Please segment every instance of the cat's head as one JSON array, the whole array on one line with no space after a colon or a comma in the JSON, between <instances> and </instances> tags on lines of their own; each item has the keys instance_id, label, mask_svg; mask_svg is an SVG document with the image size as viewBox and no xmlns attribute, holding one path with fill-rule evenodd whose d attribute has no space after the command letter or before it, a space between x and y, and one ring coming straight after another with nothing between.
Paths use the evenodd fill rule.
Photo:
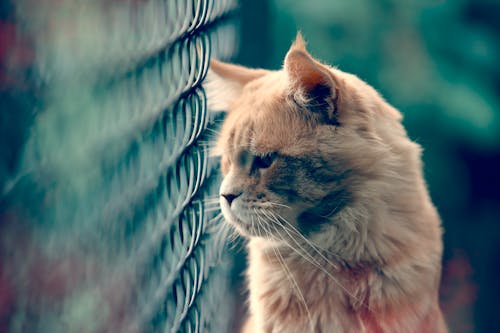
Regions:
<instances>
[{"instance_id":1,"label":"cat's head","mask_svg":"<svg viewBox=\"0 0 500 333\"><path fill-rule=\"evenodd\" d=\"M405 138L399 112L387 104L374 89L355 76L322 64L309 54L300 33L285 57L283 69L277 71L257 70L212 60L210 76L206 86L210 107L228 111L215 149L221 156L221 165L224 178L220 190L220 204L226 220L245 236L281 240L303 237L321 239L322 235L338 240L354 233L363 233L363 226L355 225L356 214L364 214L359 203L366 197L378 195L370 185L379 182L387 175L398 157L391 142L395 138Z\"/></svg>"}]
</instances>

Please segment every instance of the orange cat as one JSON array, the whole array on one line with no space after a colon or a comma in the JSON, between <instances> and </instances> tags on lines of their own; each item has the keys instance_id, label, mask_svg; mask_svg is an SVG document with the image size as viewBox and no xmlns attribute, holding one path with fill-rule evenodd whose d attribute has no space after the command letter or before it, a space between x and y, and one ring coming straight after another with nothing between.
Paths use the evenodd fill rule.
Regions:
<instances>
[{"instance_id":1,"label":"orange cat","mask_svg":"<svg viewBox=\"0 0 500 333\"><path fill-rule=\"evenodd\" d=\"M213 61L206 87L211 108L228 110L218 143L224 177L220 190L222 211L226 220L242 235L248 239L249 265L247 273L250 296L250 317L245 328L246 332L287 333L322 332L395 332L447 332L438 301L442 248L440 219L430 199L422 175L421 148L409 139L401 123L401 114L386 102L374 89L355 76L320 63L307 52L300 33L286 56L283 69L278 71L256 70Z\"/></svg>"}]
</instances>

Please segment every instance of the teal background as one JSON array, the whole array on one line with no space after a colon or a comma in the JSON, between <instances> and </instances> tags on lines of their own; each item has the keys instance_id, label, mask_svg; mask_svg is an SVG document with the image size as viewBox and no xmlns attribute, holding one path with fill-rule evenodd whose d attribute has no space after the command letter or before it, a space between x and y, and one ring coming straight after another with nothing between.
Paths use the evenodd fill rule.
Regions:
<instances>
[{"instance_id":1,"label":"teal background","mask_svg":"<svg viewBox=\"0 0 500 333\"><path fill-rule=\"evenodd\" d=\"M303 1L283 0L265 1L243 0L242 5L241 42L238 62L248 66L278 69L298 29L302 31L312 55L325 62L357 75L379 90L387 100L403 113L405 125L411 138L424 147L425 174L433 200L443 219L445 248L441 294L442 304L452 332L493 332L498 330L498 302L500 294L497 284L500 268L500 117L499 102L500 74L499 58L500 24L500 2L491 0L406 1L386 0L315 0Z\"/></svg>"},{"instance_id":2,"label":"teal background","mask_svg":"<svg viewBox=\"0 0 500 333\"><path fill-rule=\"evenodd\" d=\"M500 265L500 121L499 97L500 85L500 0L240 0L240 52L236 62L249 66L278 69L297 31L301 30L313 55L323 61L359 76L380 91L388 101L402 111L410 137L424 147L425 174L433 200L441 214L445 231L441 301L451 332L497 332ZM81 65L91 65L103 59L91 55L124 55L121 48L112 49L106 42L103 49L87 47L64 49L60 39L42 43L33 36L54 23L52 7L44 12L28 5L24 13L15 4L51 5L51 1L21 0L0 1L0 190L0 332L8 332L15 317L18 323L59 322L63 319L91 330L107 312L94 305L99 301L99 293L75 293L77 285L93 285L95 276L109 276L106 271L118 264L116 248L124 253L127 248L120 241L124 225L96 224L102 228L87 228L88 234L82 234L81 223L55 223L56 219L43 217L39 212L53 212L64 222L66 214L74 214L76 206L55 204L61 202L82 203L77 195L84 195L93 200L99 199L91 191L109 188L107 169L96 166L96 159L84 155L86 145L100 143L95 134L84 136L87 140L80 140L83 132L132 122L101 121L99 98L104 98L109 88L91 89L87 70L81 70L82 76L64 76L76 62L71 51L89 51ZM58 162L47 169L56 179L29 169L30 178L17 177L23 165L29 165L25 152L27 142L40 143L41 153L31 154L35 161L50 159ZM39 78L48 69L38 63L37 46L62 70L52 72L63 76L58 85L49 85ZM106 298L122 307L110 306L114 311L133 303L120 297L123 290L140 290L114 280ZM79 15L99 20L97 12L66 10L59 5L60 19L72 21ZM237 254L232 286L241 288L244 255L242 251ZM181 0L154 0L106 1L88 3L128 3L139 6L150 3L185 3ZM91 25L91 33L82 35L82 41L89 43L102 41L113 35L95 32L96 26ZM105 154L113 163L126 147L122 140ZM107 263L101 267L84 260L90 253L102 251L108 256L96 255L97 261ZM39 242L46 253L34 246L29 231L39 230ZM155 34L124 34L128 42L141 42L140 37ZM134 142L148 142L153 132L133 137ZM18 24L17 19L23 14L44 20L26 19L29 24ZM41 261L48 254L66 260ZM225 314L223 307L232 307L233 303L224 303L215 310ZM95 186L88 179L102 179L104 186ZM237 301L235 319L244 317ZM31 140L34 132L42 135L43 140ZM87 3L83 1L52 1L56 3ZM54 184L71 191L54 191ZM132 145L133 158L141 145ZM85 178L80 170L89 171L92 178ZM78 112L83 109L89 110L82 119ZM218 282L213 289L221 298ZM54 309L53 316L39 314ZM50 57L52 51L59 51L59 57ZM56 332L53 327L37 331ZM81 218L88 224L87 214L81 214ZM152 89L143 89L148 98ZM72 269L76 262L83 270ZM62 242L64 251L54 245ZM72 81L88 85L65 84ZM80 281L67 271L81 277ZM207 209L214 214L216 207ZM45 209L52 204L53 211Z\"/></svg>"}]
</instances>

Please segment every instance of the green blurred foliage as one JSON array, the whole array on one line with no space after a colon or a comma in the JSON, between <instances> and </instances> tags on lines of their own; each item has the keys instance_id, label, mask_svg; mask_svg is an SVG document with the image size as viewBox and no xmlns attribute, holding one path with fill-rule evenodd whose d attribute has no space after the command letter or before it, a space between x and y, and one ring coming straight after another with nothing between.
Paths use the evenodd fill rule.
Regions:
<instances>
[{"instance_id":1,"label":"green blurred foliage","mask_svg":"<svg viewBox=\"0 0 500 333\"><path fill-rule=\"evenodd\" d=\"M298 29L302 31L308 42L310 51L320 59L360 76L378 89L394 104L404 112L408 124L432 121L432 125L450 136L461 136L472 144L480 146L496 146L500 144L500 116L497 97L491 83L492 73L498 72L499 47L493 34L480 25L467 22L462 18L468 1L378 1L362 0L342 1L320 0L307 1L275 0L273 13L275 17L274 41L277 49L271 60L274 65L281 64L283 56Z\"/></svg>"}]
</instances>

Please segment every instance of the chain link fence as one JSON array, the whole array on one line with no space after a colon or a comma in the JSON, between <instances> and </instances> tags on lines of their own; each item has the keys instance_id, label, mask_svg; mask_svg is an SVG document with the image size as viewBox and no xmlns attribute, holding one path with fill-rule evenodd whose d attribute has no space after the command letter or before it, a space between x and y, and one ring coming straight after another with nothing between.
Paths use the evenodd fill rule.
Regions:
<instances>
[{"instance_id":1,"label":"chain link fence","mask_svg":"<svg viewBox=\"0 0 500 333\"><path fill-rule=\"evenodd\" d=\"M31 64L25 74L30 84L21 96L30 95L31 103L23 107L31 120L16 124L26 130L14 171L1 183L0 226L0 332L226 332L232 308L227 293L228 261L223 252L224 244L218 236L220 217L218 208L206 205L218 190L218 163L208 155L212 129L217 127L217 119L207 111L206 97L201 84L207 72L211 55L226 60L236 52L236 29L232 16L237 4L233 0L55 1L18 0L13 2L15 24L31 45Z\"/></svg>"}]
</instances>

